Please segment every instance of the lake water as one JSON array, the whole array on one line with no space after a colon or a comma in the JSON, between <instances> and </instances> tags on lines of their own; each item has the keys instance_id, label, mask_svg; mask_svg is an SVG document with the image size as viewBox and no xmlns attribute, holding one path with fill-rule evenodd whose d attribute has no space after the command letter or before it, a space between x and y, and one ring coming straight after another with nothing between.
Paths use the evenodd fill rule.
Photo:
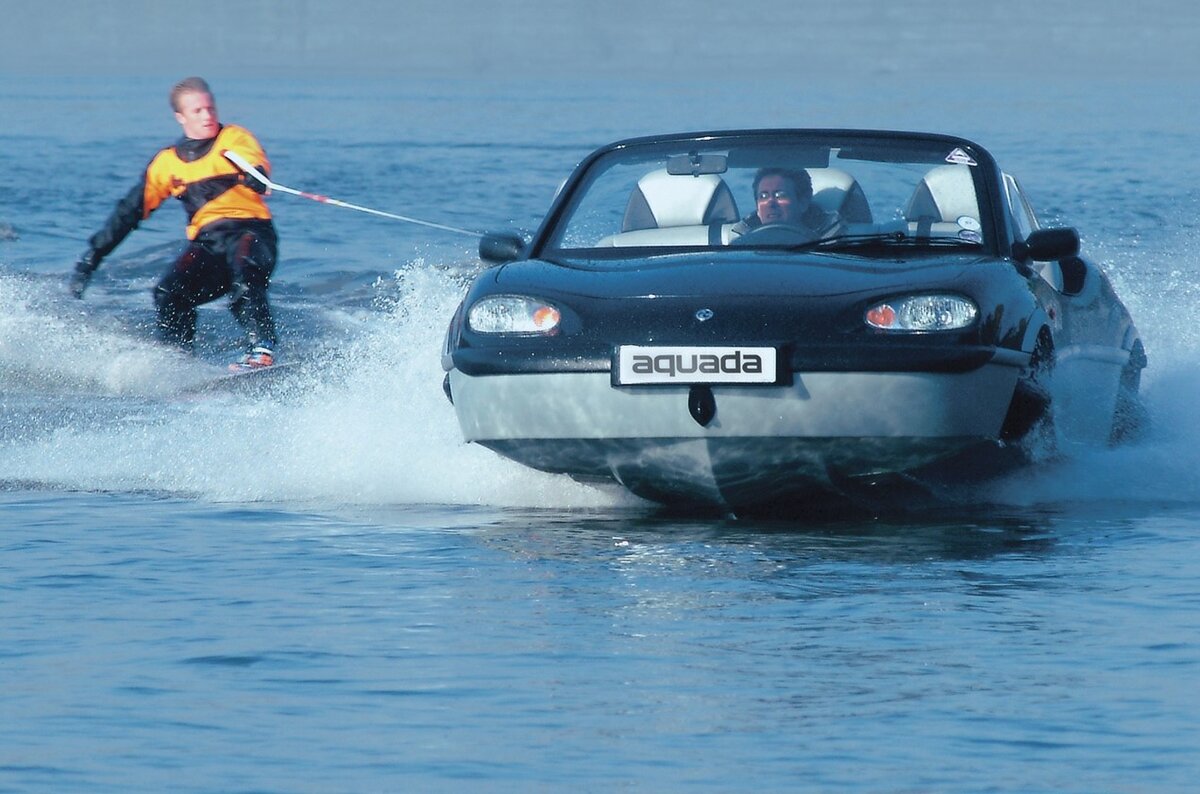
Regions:
<instances>
[{"instance_id":1,"label":"lake water","mask_svg":"<svg viewBox=\"0 0 1200 794\"><path fill-rule=\"evenodd\" d=\"M1139 446L1086 452L963 493L938 513L770 523L662 513L640 502L529 471L461 441L438 367L442 333L467 280L479 267L473 240L276 194L271 200L283 242L273 297L282 330L282 358L330 365L273 397L179 397L236 352L238 332L222 300L202 310L199 357L179 358L152 343L150 289L180 242L182 213L166 205L106 261L81 304L62 290L74 258L153 153L178 133L163 100L172 78L0 78L0 291L0 791L228 791L535 790L1190 791L1200 771L1200 367L1196 79L1141 73L1126 78L972 79L968 84L909 83L899 75L813 85L780 82L601 79L229 79L214 82L223 120L250 126L267 146L278 182L371 207L471 229L532 229L575 162L608 139L661 131L756 126L858 126L946 131L977 139L1021 179L1047 222L1076 225L1134 314L1151 360L1143 384L1154 430Z\"/></svg>"}]
</instances>

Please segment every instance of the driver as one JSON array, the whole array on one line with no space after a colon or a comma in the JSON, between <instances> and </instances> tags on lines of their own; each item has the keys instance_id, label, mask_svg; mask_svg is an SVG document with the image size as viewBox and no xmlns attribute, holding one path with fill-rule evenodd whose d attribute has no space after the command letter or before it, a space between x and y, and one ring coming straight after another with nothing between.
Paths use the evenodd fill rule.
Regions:
<instances>
[{"instance_id":1,"label":"driver","mask_svg":"<svg viewBox=\"0 0 1200 794\"><path fill-rule=\"evenodd\" d=\"M800 233L813 240L831 235L841 225L837 213L827 212L812 202L813 192L811 177L805 169L763 168L756 173L752 184L757 211L731 227L731 234L739 236L762 226L780 224L797 227Z\"/></svg>"}]
</instances>

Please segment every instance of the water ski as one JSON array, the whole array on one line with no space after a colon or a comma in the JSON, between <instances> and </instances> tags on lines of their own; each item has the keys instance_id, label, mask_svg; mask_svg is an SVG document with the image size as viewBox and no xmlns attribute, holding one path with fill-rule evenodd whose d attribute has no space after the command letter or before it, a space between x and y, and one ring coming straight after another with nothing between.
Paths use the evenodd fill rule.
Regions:
<instances>
[{"instance_id":1,"label":"water ski","mask_svg":"<svg viewBox=\"0 0 1200 794\"><path fill-rule=\"evenodd\" d=\"M186 394L211 393L251 393L264 392L285 383L289 377L298 374L300 367L299 362L285 362L271 366L225 373L203 382L192 385L182 390Z\"/></svg>"}]
</instances>

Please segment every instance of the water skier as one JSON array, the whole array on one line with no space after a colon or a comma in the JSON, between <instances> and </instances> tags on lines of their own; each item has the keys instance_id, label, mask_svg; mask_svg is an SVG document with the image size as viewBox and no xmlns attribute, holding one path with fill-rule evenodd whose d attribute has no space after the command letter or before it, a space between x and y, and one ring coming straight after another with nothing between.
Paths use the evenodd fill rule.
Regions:
<instances>
[{"instance_id":1,"label":"water skier","mask_svg":"<svg viewBox=\"0 0 1200 794\"><path fill-rule=\"evenodd\" d=\"M70 279L70 291L79 299L100 263L122 240L168 198L180 199L187 214L187 247L153 289L159 338L190 352L193 346L197 317L196 307L230 293L230 310L247 334L246 353L229 368L235 371L272 366L277 339L267 293L277 256L277 235L263 196L268 186L246 174L223 155L227 151L235 152L264 174L269 174L269 162L258 140L242 126L221 124L211 90L205 80L191 76L173 86L169 101L184 135L176 143L161 150L150 162L138 184L120 201L101 229L89 239L89 247L81 256Z\"/></svg>"}]
</instances>

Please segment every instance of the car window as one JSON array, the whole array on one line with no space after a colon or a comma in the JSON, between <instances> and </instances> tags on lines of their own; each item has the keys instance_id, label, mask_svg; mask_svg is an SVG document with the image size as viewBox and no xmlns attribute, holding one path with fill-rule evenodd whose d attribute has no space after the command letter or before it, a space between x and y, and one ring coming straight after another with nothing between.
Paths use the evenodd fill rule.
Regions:
<instances>
[{"instance_id":1,"label":"car window","mask_svg":"<svg viewBox=\"0 0 1200 794\"><path fill-rule=\"evenodd\" d=\"M642 253L627 249L724 249L743 244L780 247L839 238L891 235L912 243L983 246L987 202L981 198L982 177L972 153L937 140L907 139L804 138L735 136L709 140L678 140L623 147L597 157L570 187L565 205L546 234L543 254L575 254L613 258ZM758 228L771 226L771 235Z\"/></svg>"},{"instance_id":2,"label":"car window","mask_svg":"<svg viewBox=\"0 0 1200 794\"><path fill-rule=\"evenodd\" d=\"M1008 174L1004 174L1004 180L1008 201L1011 216L1020 239L1025 240L1031 232L1039 228L1037 219L1029 203L1015 178Z\"/></svg>"}]
</instances>

